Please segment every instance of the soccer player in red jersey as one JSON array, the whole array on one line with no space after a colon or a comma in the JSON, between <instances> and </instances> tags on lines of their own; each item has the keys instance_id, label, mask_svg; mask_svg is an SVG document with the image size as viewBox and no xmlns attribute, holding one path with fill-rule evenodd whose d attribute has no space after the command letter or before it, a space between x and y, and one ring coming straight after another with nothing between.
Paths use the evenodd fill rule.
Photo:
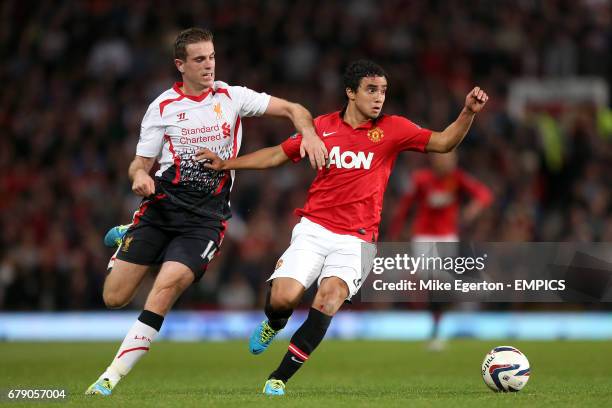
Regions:
<instances>
[{"instance_id":1,"label":"soccer player in red jersey","mask_svg":"<svg viewBox=\"0 0 612 408\"><path fill-rule=\"evenodd\" d=\"M488 187L457 167L457 156L455 152L443 154L431 154L431 168L417 170L412 175L411 189L402 199L392 219L388 237L392 241L399 240L411 207L417 207L412 228L413 251L418 255L421 251L433 249L431 243L442 242L459 242L459 216L461 200L464 196L470 197L470 201L463 213L464 222L470 223L487 207L492 203L492 193ZM441 317L441 304L433 301L429 306L433 316L433 326L429 348L432 352L440 350L445 347L443 341L438 337Z\"/></svg>"},{"instance_id":2,"label":"soccer player in red jersey","mask_svg":"<svg viewBox=\"0 0 612 408\"><path fill-rule=\"evenodd\" d=\"M384 192L396 157L401 151L434 152L448 152L453 150L467 134L476 113L483 108L488 98L484 91L476 87L466 96L465 105L458 118L443 131L435 132L420 127L403 117L381 114L388 86L387 75L381 67L369 61L360 60L349 65L344 76L344 85L348 102L343 110L315 118L315 126L329 153L329 164L318 173L309 190L305 206L295 212L302 217L293 230L290 246L280 258L270 279L271 285L265 308L267 319L256 328L250 340L251 353L258 354L266 349L274 337L284 326L306 290L317 280L319 287L306 320L293 336L287 352L278 368L271 374L264 387L264 393L271 395L283 395L286 381L293 376L323 339L332 318L344 302L356 294L371 268L375 253ZM204 166L218 171L232 169L263 169L278 166L289 161L300 161L299 148L302 135L296 134L277 146L263 149L244 156L223 161L209 150L203 149L196 154L196 159L208 162ZM362 260L361 251L362 244L366 245L366 258Z\"/></svg>"},{"instance_id":3,"label":"soccer player in red jersey","mask_svg":"<svg viewBox=\"0 0 612 408\"><path fill-rule=\"evenodd\" d=\"M457 167L457 157L455 152L444 154L432 154L431 159L431 167L415 171L412 175L411 189L402 199L392 219L388 239L393 240L400 238L411 207L416 206L416 211L412 229L412 240L419 242L458 242L459 212L462 197L467 196L471 199L464 212L463 216L466 223L470 223L487 207L492 203L492 195L490 189L485 185Z\"/></svg>"}]
</instances>

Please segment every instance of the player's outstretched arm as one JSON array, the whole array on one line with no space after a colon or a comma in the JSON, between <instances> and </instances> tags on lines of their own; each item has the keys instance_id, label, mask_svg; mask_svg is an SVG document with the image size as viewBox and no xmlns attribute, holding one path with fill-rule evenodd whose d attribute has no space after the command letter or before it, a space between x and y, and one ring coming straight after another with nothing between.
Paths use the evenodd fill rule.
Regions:
<instances>
[{"instance_id":1,"label":"player's outstretched arm","mask_svg":"<svg viewBox=\"0 0 612 408\"><path fill-rule=\"evenodd\" d=\"M264 114L269 115L283 117L290 119L298 132L303 136L300 147L300 153L302 158L306 155L308 155L312 168L322 169L326 164L328 153L323 141L320 139L315 130L312 117L309 111L300 104L290 102L280 98L272 97Z\"/></svg>"},{"instance_id":2,"label":"player's outstretched arm","mask_svg":"<svg viewBox=\"0 0 612 408\"><path fill-rule=\"evenodd\" d=\"M155 186L154 181L149 174L151 169L155 163L156 159L137 155L130 164L128 171L129 178L132 182L132 191L136 194L143 197L147 197L150 195L155 193Z\"/></svg>"},{"instance_id":3,"label":"player's outstretched arm","mask_svg":"<svg viewBox=\"0 0 612 408\"><path fill-rule=\"evenodd\" d=\"M265 169L279 166L289 161L289 157L285 153L280 145L262 149L245 155L239 157L226 160L222 160L217 154L207 149L202 149L196 152L195 159L203 162L204 167L217 171L245 169Z\"/></svg>"},{"instance_id":4,"label":"player's outstretched arm","mask_svg":"<svg viewBox=\"0 0 612 408\"><path fill-rule=\"evenodd\" d=\"M473 120L476 113L480 112L488 100L488 95L478 87L475 87L466 97L465 105L463 109L456 120L451 124L442 132L432 132L429 142L426 147L427 152L447 153L455 149L461 142L466 135L471 126Z\"/></svg>"}]
</instances>

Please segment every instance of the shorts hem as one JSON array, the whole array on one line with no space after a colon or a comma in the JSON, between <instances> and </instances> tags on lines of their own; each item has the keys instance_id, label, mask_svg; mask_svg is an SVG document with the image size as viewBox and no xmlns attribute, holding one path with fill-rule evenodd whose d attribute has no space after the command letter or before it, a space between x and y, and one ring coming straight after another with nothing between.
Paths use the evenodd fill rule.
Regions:
<instances>
[{"instance_id":1,"label":"shorts hem","mask_svg":"<svg viewBox=\"0 0 612 408\"><path fill-rule=\"evenodd\" d=\"M326 278L335 277L342 280L347 286L349 293L345 300L346 301L351 302L351 299L359 292L360 288L356 288L355 293L352 293L353 282L348 282L347 278L332 273L333 274L327 274L325 275L321 274L317 279L317 286L319 287L322 280Z\"/></svg>"},{"instance_id":2,"label":"shorts hem","mask_svg":"<svg viewBox=\"0 0 612 408\"><path fill-rule=\"evenodd\" d=\"M194 268L194 267L188 264L183 260L179 259L167 258L165 258L162 263L162 264L166 262L176 262L181 264L185 266L190 269L194 276L194 283L197 282L202 279L206 271L208 264L202 267L202 270L199 270L199 269L201 265L199 263L198 267Z\"/></svg>"},{"instance_id":3,"label":"shorts hem","mask_svg":"<svg viewBox=\"0 0 612 408\"><path fill-rule=\"evenodd\" d=\"M306 283L295 277L287 274L272 274L266 281L266 282L270 282L277 278L290 278L295 280L302 285L305 289L306 291L309 287Z\"/></svg>"},{"instance_id":4,"label":"shorts hem","mask_svg":"<svg viewBox=\"0 0 612 408\"><path fill-rule=\"evenodd\" d=\"M153 266L160 265L161 263L154 261L149 262L140 260L132 259L126 259L126 257L122 256L121 257L119 253L115 258L115 260L120 260L125 262L143 266Z\"/></svg>"}]
</instances>

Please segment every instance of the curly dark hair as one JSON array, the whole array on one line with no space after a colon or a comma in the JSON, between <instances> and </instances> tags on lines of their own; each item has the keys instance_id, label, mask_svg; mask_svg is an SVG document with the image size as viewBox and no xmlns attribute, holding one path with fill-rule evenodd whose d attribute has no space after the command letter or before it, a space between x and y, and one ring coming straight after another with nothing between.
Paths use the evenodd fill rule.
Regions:
<instances>
[{"instance_id":1,"label":"curly dark hair","mask_svg":"<svg viewBox=\"0 0 612 408\"><path fill-rule=\"evenodd\" d=\"M348 65L344 73L343 77L344 89L348 88L355 92L356 92L359 86L361 79L365 77L370 77L377 76L384 77L388 80L387 74L381 66L369 60L357 60Z\"/></svg>"},{"instance_id":2,"label":"curly dark hair","mask_svg":"<svg viewBox=\"0 0 612 408\"><path fill-rule=\"evenodd\" d=\"M186 60L187 56L186 47L187 45L197 43L203 41L213 41L213 35L211 31L207 29L197 28L189 28L179 33L175 41L174 48L174 58L182 60Z\"/></svg>"}]
</instances>

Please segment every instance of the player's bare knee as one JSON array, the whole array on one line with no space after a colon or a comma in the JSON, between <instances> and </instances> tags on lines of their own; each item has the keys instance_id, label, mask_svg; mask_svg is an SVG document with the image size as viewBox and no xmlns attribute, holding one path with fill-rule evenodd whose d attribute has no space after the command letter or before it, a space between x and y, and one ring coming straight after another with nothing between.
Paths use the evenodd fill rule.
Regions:
<instances>
[{"instance_id":1,"label":"player's bare knee","mask_svg":"<svg viewBox=\"0 0 612 408\"><path fill-rule=\"evenodd\" d=\"M270 294L269 306L274 310L293 310L297 305L300 302L303 291L302 286L290 284L289 285L278 282L273 282Z\"/></svg>"},{"instance_id":2,"label":"player's bare knee","mask_svg":"<svg viewBox=\"0 0 612 408\"><path fill-rule=\"evenodd\" d=\"M288 293L276 292L273 291L270 298L270 307L274 310L290 310L294 309L299 301L292 293Z\"/></svg>"},{"instance_id":3,"label":"player's bare knee","mask_svg":"<svg viewBox=\"0 0 612 408\"><path fill-rule=\"evenodd\" d=\"M122 308L128 304L130 299L129 299L114 292L106 291L106 289L103 293L103 300L106 307L110 309L118 309Z\"/></svg>"},{"instance_id":4,"label":"player's bare knee","mask_svg":"<svg viewBox=\"0 0 612 408\"><path fill-rule=\"evenodd\" d=\"M325 314L330 315L334 315L338 311L344 300L344 298L339 296L336 294L328 293L327 295L315 300L313 307L318 310Z\"/></svg>"},{"instance_id":5,"label":"player's bare knee","mask_svg":"<svg viewBox=\"0 0 612 408\"><path fill-rule=\"evenodd\" d=\"M115 280L112 280L107 277L104 283L102 296L105 306L110 309L118 309L123 307L129 303L130 298L126 294L121 291L120 287Z\"/></svg>"},{"instance_id":6,"label":"player's bare knee","mask_svg":"<svg viewBox=\"0 0 612 408\"><path fill-rule=\"evenodd\" d=\"M328 315L334 315L339 309L348 295L348 289L346 283L339 279L331 278L327 281L319 288L313 304L314 308Z\"/></svg>"},{"instance_id":7,"label":"player's bare knee","mask_svg":"<svg viewBox=\"0 0 612 408\"><path fill-rule=\"evenodd\" d=\"M329 316L333 316L339 309L342 303L336 300L328 299L323 299L314 302L312 307Z\"/></svg>"}]
</instances>

